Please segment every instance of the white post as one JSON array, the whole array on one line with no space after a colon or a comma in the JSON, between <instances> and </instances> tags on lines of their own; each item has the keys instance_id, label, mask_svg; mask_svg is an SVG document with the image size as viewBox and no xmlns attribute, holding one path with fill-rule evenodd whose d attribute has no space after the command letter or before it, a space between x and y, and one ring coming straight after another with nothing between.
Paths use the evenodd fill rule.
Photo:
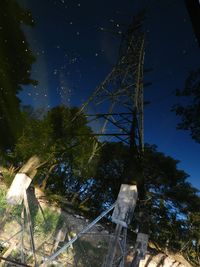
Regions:
<instances>
[{"instance_id":1,"label":"white post","mask_svg":"<svg viewBox=\"0 0 200 267\"><path fill-rule=\"evenodd\" d=\"M40 160L37 156L33 156L23 165L19 171L15 176L11 185L7 193L6 200L7 198L7 203L13 205L21 204L24 198L24 191L26 191L30 185L32 180L36 174L37 172L37 167L39 166Z\"/></svg>"},{"instance_id":2,"label":"white post","mask_svg":"<svg viewBox=\"0 0 200 267\"><path fill-rule=\"evenodd\" d=\"M122 184L120 189L116 203L116 205L112 215L112 221L117 224L114 235L111 239L109 246L105 264L104 263L104 267L112 267L114 263L115 256L117 251L117 247L119 242L120 235L122 231L123 227L127 228L131 221L132 217L136 204L138 195L137 190L137 186L135 185ZM122 255L122 259L124 259L124 255Z\"/></svg>"}]
</instances>

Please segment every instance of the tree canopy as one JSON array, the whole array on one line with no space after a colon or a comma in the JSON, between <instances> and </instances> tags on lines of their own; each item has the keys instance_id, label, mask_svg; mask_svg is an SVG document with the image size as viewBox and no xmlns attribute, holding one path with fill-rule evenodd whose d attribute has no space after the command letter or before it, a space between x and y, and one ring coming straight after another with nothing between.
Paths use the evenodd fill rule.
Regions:
<instances>
[{"instance_id":1,"label":"tree canopy","mask_svg":"<svg viewBox=\"0 0 200 267\"><path fill-rule=\"evenodd\" d=\"M95 146L99 143L93 135L92 130L89 126L85 115L81 114L74 120L79 108L69 108L65 106L54 107L46 113L36 113L29 107L21 111L18 95L23 85L36 84L31 78L31 67L35 60L22 28L23 25L33 26L33 21L30 11L23 9L16 0L1 0L0 5L0 130L0 150L3 151L12 148L6 163L10 162L16 167L21 166L27 159L36 154L41 158L43 164L38 173L35 181L42 189L66 199L88 211L95 216L101 210L116 200L120 186L125 180L125 174L138 183L142 187L143 195L139 197L131 230L136 231L141 223L140 213L141 207L145 207L145 214L148 218L150 239L161 247L176 251L181 251L193 262L198 266L199 262L198 255L200 246L199 241L200 217L199 213L200 203L198 192L187 180L188 176L184 171L178 169L178 161L158 151L156 146L146 145L142 161L142 167L138 162L133 160L134 156L128 147L122 143L112 142L101 143L101 151L91 159ZM183 121L178 125L178 129L190 130L193 139L200 143L200 69L191 73L186 81L184 90L176 92L178 96L187 97L185 104L177 105L174 109ZM145 178L141 184L140 170Z\"/></svg>"},{"instance_id":2,"label":"tree canopy","mask_svg":"<svg viewBox=\"0 0 200 267\"><path fill-rule=\"evenodd\" d=\"M150 240L156 243L162 249L168 249L176 252L181 251L190 258L192 263L199 264L198 258L199 240L200 221L199 218L200 198L198 194L198 190L193 187L187 180L188 176L184 171L178 169L178 165L179 161L158 151L156 146L145 145L143 164L143 174L145 177L145 198L139 199L137 205L132 225L132 229L135 231L141 223L140 212L145 209L145 216L148 216ZM113 203L117 197L121 183L123 182L123 176L129 149L129 148L121 143L106 143L103 147L96 169L93 182L89 190L86 191L84 198L88 206L94 210L98 210L108 203Z\"/></svg>"},{"instance_id":3,"label":"tree canopy","mask_svg":"<svg viewBox=\"0 0 200 267\"><path fill-rule=\"evenodd\" d=\"M87 121L85 115L79 115L77 119L73 120L78 111L78 108L68 108L64 106L59 106L52 109L41 118L40 118L34 113L30 113L24 112L24 128L23 133L19 138L16 144L12 159L15 165L19 164L19 162L23 162L36 153L40 157L43 162L46 162L42 171L40 180L42 181L44 177L48 177L45 181L45 187L50 188L54 193L67 195L67 191L79 191L84 180L91 176L94 168L88 164L88 162L92 153L93 147L96 141L91 135L92 131L90 127L87 126Z\"/></svg>"},{"instance_id":4,"label":"tree canopy","mask_svg":"<svg viewBox=\"0 0 200 267\"><path fill-rule=\"evenodd\" d=\"M94 146L98 142L92 135L92 130L87 124L87 120L84 114L79 115L76 120L72 120L78 112L78 108L70 108L63 106L59 106L52 109L47 113L40 116L28 109L23 114L25 127L22 134L16 144L14 152L11 154L9 159L15 166L19 166L30 157L35 154L39 156L45 164L40 169L34 182L49 194L53 195L57 195L61 205L66 201L76 207L80 207L91 216L95 216L108 205L116 200L121 185L124 181L124 175L127 162L131 156L128 146L120 142L105 142L100 144L101 148L98 154L91 161L90 159ZM138 200L131 229L135 232L141 223L140 212L145 209L145 216L148 217L150 240L155 243L158 247L175 251L180 251L198 266L199 235L200 223L199 217L200 199L197 190L187 181L188 175L183 171L178 169L178 165L179 161L172 158L157 150L156 146L145 145L143 160L142 165L145 179L144 190L145 194ZM133 172L136 166L132 166Z\"/></svg>"},{"instance_id":5,"label":"tree canopy","mask_svg":"<svg viewBox=\"0 0 200 267\"><path fill-rule=\"evenodd\" d=\"M25 35L22 28L24 25L33 26L33 21L31 12L21 7L16 0L2 0L0 3L0 129L1 127L0 136L0 149L7 149L13 146L16 140L19 131L21 127L20 122L20 101L17 95L21 91L23 85L35 84L37 82L30 78L31 74L31 67L35 59L35 58L30 49Z\"/></svg>"},{"instance_id":6,"label":"tree canopy","mask_svg":"<svg viewBox=\"0 0 200 267\"><path fill-rule=\"evenodd\" d=\"M177 90L177 95L178 97L179 95L181 104L175 105L174 109L177 115L181 117L181 121L176 128L184 130L189 130L192 138L197 142L200 143L200 69L195 70L197 71L192 71L186 80L184 89L182 90Z\"/></svg>"}]
</instances>

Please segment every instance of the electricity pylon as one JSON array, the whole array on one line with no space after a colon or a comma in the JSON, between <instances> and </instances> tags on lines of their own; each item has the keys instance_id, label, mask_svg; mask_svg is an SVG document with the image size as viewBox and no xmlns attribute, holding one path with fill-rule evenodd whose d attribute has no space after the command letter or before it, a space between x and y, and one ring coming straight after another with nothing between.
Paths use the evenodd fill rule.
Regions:
<instances>
[{"instance_id":1,"label":"electricity pylon","mask_svg":"<svg viewBox=\"0 0 200 267\"><path fill-rule=\"evenodd\" d=\"M101 84L96 89L84 104L80 110L80 113L83 112L89 117L89 122L97 120L102 124L98 132L93 134L96 136L114 137L128 144L134 145L137 149L141 150L143 147L143 75L145 39L142 30L142 15L140 14L134 18L126 33L122 34L122 39L119 51L119 56L116 64ZM88 109L92 109L93 105L97 109L101 110L101 112L94 114L88 113ZM106 112L102 112L103 109Z\"/></svg>"},{"instance_id":2,"label":"electricity pylon","mask_svg":"<svg viewBox=\"0 0 200 267\"><path fill-rule=\"evenodd\" d=\"M106 259L103 266L105 267L118 266L123 267L125 262L127 229L131 219L131 213L133 213L137 199L137 185L132 185L132 174L129 170L131 165L135 164L134 160L140 160L142 156L144 144L143 127L143 107L144 109L143 90L144 85L143 81L145 45L145 38L142 29L142 15L136 16L125 34L122 34L122 38L119 55L117 62L111 71L80 110L80 112L84 112L91 119L90 122L94 120L102 121L99 132L94 133L94 136L101 136L114 138L120 140L128 145L131 156L126 164L126 171L124 174L124 183L121 188L118 198L117 203L104 213L98 217L82 231L69 242L47 259L47 261L51 261L64 251L68 246L74 242L112 209L115 208L111 219L117 224L116 229L114 234L110 241ZM136 239L138 240L137 247L139 258L144 250L140 248L145 246L144 241L145 237L141 235ZM88 114L87 108L91 108L94 104L101 112L94 114ZM128 202L128 206L123 203L122 196L124 192L127 193L126 199L132 200ZM99 143L95 143L93 156L98 148ZM24 258L23 247L23 237L22 240L22 251L21 255L23 263ZM32 242L32 248L33 254L35 253L34 242ZM27 200L25 194L25 204L28 208ZM30 224L30 233L32 232ZM22 178L25 176L17 176ZM27 207L27 215L29 211ZM134 262L132 266L136 266ZM138 263L137 258L135 263Z\"/></svg>"},{"instance_id":3,"label":"electricity pylon","mask_svg":"<svg viewBox=\"0 0 200 267\"><path fill-rule=\"evenodd\" d=\"M123 267L124 263L126 251L126 240L127 228L136 205L137 197L137 182L133 189L134 179L132 170L132 165L139 166L140 172L142 172L141 167L141 161L144 148L144 103L143 90L144 84L143 80L144 68L145 42L145 37L142 28L144 16L142 13L134 17L132 24L131 22L126 33L122 35L122 39L120 47L119 56L116 64L107 76L85 103L79 111L84 112L88 117L90 122L97 120L101 126L99 131L93 134L96 136L104 136L104 140L110 138L114 138L126 143L129 147L130 156L126 163L124 175L124 181L117 199L118 204L115 209L112 217L113 221L117 224L114 236L110 242L106 259L103 266L105 267L118 266ZM148 236L144 234L140 233L137 239L136 245L140 259L145 256L144 255L148 240ZM123 191L127 189L127 195L132 195L132 200L127 204L123 203ZM88 107L91 110L92 105L95 105L95 109L107 111L94 114L88 114ZM93 156L99 148L95 142ZM140 183L144 186L144 180L142 177ZM117 250L122 254L117 253Z\"/></svg>"}]
</instances>

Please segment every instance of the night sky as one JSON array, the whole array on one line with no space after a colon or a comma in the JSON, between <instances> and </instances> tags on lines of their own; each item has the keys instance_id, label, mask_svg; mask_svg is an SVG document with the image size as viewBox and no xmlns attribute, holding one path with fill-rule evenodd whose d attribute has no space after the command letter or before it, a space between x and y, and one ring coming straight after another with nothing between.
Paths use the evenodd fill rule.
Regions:
<instances>
[{"instance_id":1,"label":"night sky","mask_svg":"<svg viewBox=\"0 0 200 267\"><path fill-rule=\"evenodd\" d=\"M32 50L37 55L37 62L33 65L32 77L39 81L38 87L26 86L20 96L23 104L29 104L47 109L60 104L64 104L70 106L81 105L105 77L116 62L120 40L120 32L124 30L132 20L133 15L143 7L147 7L147 17L145 23L145 27L147 34L147 45L145 59L145 66L154 70L145 76L145 81L152 82L152 86L145 88L145 99L152 103L145 108L145 142L158 145L158 150L180 161L179 168L191 175L190 182L196 187L200 189L200 177L199 165L200 145L194 142L187 131L177 131L176 126L178 119L175 114L170 111L173 105L181 101L175 95L175 90L183 88L185 80L190 71L200 67L200 49L194 35L190 19L183 0L167 0L163 1L151 0L109 0L105 1L85 0L18 0L21 4L31 10L35 23L35 28L24 28ZM119 32L119 36L109 32Z\"/></svg>"}]
</instances>

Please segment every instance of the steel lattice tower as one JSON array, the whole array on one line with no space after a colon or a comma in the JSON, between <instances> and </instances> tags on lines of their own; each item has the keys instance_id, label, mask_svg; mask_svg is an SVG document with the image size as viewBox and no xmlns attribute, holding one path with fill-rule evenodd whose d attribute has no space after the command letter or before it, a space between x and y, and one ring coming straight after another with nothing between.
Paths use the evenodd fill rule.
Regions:
<instances>
[{"instance_id":1,"label":"steel lattice tower","mask_svg":"<svg viewBox=\"0 0 200 267\"><path fill-rule=\"evenodd\" d=\"M134 18L127 31L122 36L118 59L116 64L107 76L81 108L80 112L84 112L89 118L89 122L96 120L101 121L101 126L99 132L95 133L94 136L105 136L107 141L110 138L114 138L126 143L129 147L130 156L126 163L124 174L124 184L133 184L137 174L139 177L136 183L139 189L143 187L145 182L142 173L142 156L144 148L144 104L143 89L144 85L143 80L144 71L145 37L142 28L144 14L142 13L134 17ZM106 260L105 261L103 267L119 266L123 267L124 265L126 250L126 239L127 229L122 227L120 224L117 224L114 235L111 239ZM107 112L92 114L87 114L87 108L94 104L97 109L101 110L107 108ZM92 158L99 148L99 143L95 143ZM121 256L117 255L117 248L120 249ZM135 170L132 172L132 166L135 165ZM137 264L132 266L138 266L139 262L137 259ZM100 148L102 144L100 143Z\"/></svg>"},{"instance_id":2,"label":"steel lattice tower","mask_svg":"<svg viewBox=\"0 0 200 267\"><path fill-rule=\"evenodd\" d=\"M138 152L143 150L143 84L144 51L145 41L144 34L142 31L143 13L134 18L126 33L122 34L122 39L119 52L119 56L117 62L108 75L84 104L79 112L84 112L91 122L96 120L101 121L101 127L98 132L94 133L95 136L105 136L108 138L114 137L135 148ZM102 109L108 111L94 114L89 114L88 109L95 105L95 109L102 111Z\"/></svg>"},{"instance_id":3,"label":"steel lattice tower","mask_svg":"<svg viewBox=\"0 0 200 267\"><path fill-rule=\"evenodd\" d=\"M98 120L101 121L101 126L99 132L94 133L94 136L104 136L108 138L114 138L126 143L129 147L130 152L133 156L132 160L140 158L143 152L144 143L143 128L143 110L144 106L143 93L143 77L145 46L145 38L142 30L143 14L140 14L134 18L126 33L122 34L122 39L120 47L119 56L116 64L101 84L96 89L77 114L74 119L81 113L85 113L88 117L90 122ZM106 259L103 266L107 267L116 266L124 267L124 265L126 250L126 244L127 228L123 228L121 225L117 224L115 232L111 240ZM49 266L47 264L53 260L99 221L104 216L118 204L114 203L106 212L104 212L66 244L53 254L47 258L41 266ZM107 109L107 112L99 112L95 114L89 114L87 110L93 105L101 111ZM94 142L94 152L90 159L94 156L96 151L101 147L102 143ZM32 249L34 256L35 254L34 241L32 236ZM129 166L133 163L131 161L127 163L126 169L129 170ZM116 253L117 249L120 248L120 255ZM124 173L125 176L130 177L130 173ZM21 257L24 262L24 255L22 252ZM27 207L27 213L30 218L29 210ZM25 199L28 204L27 197L25 193ZM30 226L30 234L32 234L31 225ZM22 239L22 251L23 249L23 237ZM35 265L37 265L36 260L35 256ZM129 184L128 178L126 183Z\"/></svg>"}]
</instances>

